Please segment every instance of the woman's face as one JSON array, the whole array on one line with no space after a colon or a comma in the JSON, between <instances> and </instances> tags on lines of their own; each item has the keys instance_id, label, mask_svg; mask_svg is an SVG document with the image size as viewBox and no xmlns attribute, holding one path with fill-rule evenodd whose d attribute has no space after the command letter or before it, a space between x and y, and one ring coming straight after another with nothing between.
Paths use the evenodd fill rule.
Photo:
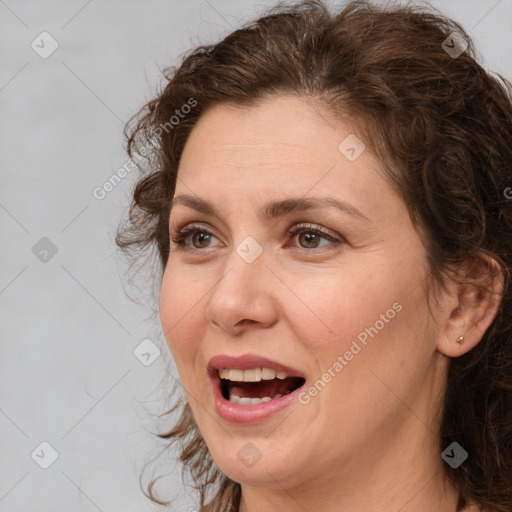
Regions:
<instances>
[{"instance_id":1,"label":"woman's face","mask_svg":"<svg viewBox=\"0 0 512 512\"><path fill-rule=\"evenodd\" d=\"M369 476L376 460L392 463L427 451L439 458L431 421L443 390L443 361L435 346L442 329L429 316L425 290L426 254L405 206L384 180L379 163L353 137L350 126L331 120L303 99L290 96L275 96L250 109L221 104L206 112L193 130L182 155L170 223L171 238L192 225L197 232L184 237L181 247L173 243L161 287L160 310L162 325L196 421L218 467L232 479L243 484L279 488L343 478L346 483ZM194 209L192 201L212 206ZM340 208L327 200L339 201ZM175 199L188 195L188 201Z\"/></svg>"}]
</instances>

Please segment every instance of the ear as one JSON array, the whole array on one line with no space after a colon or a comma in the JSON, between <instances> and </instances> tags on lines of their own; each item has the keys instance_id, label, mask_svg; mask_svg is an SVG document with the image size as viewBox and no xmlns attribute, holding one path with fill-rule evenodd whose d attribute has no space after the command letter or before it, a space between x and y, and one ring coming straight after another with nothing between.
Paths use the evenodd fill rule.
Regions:
<instances>
[{"instance_id":1,"label":"ear","mask_svg":"<svg viewBox=\"0 0 512 512\"><path fill-rule=\"evenodd\" d=\"M497 261L485 254L481 253L466 262L455 272L457 279L466 281L462 285L453 280L447 287L449 293L445 297L445 308L442 314L443 328L437 344L437 349L446 356L453 357L459 357L473 348L479 343L495 318L500 305L503 292L504 282L503 274Z\"/></svg>"}]
</instances>

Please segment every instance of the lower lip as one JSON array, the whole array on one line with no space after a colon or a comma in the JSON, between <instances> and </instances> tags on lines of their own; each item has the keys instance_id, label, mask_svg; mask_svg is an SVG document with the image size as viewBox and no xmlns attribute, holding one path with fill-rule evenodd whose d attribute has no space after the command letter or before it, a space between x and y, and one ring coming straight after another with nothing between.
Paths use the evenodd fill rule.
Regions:
<instances>
[{"instance_id":1,"label":"lower lip","mask_svg":"<svg viewBox=\"0 0 512 512\"><path fill-rule=\"evenodd\" d=\"M215 407L217 412L220 417L229 422L239 424L246 424L264 421L283 410L294 402L304 386L304 384L288 394L276 399L263 403L251 405L241 405L233 403L223 397L221 392L218 378L212 376L211 381L213 388L213 392Z\"/></svg>"}]
</instances>

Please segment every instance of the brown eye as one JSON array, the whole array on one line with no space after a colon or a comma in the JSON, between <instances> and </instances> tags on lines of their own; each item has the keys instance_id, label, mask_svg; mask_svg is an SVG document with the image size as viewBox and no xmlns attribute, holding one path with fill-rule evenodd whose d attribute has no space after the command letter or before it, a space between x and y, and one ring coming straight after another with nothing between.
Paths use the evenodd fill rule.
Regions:
<instances>
[{"instance_id":1,"label":"brown eye","mask_svg":"<svg viewBox=\"0 0 512 512\"><path fill-rule=\"evenodd\" d=\"M178 232L175 237L172 238L172 242L178 246L178 248L194 250L195 249L202 249L210 247L207 244L214 235L204 228L191 226ZM189 237L192 241L192 246L189 245L188 241Z\"/></svg>"},{"instance_id":2,"label":"brown eye","mask_svg":"<svg viewBox=\"0 0 512 512\"><path fill-rule=\"evenodd\" d=\"M343 241L334 237L319 227L312 225L293 227L288 231L288 235L292 237L298 235L300 248L305 249L316 249L331 245L332 246L337 246L343 243ZM211 232L199 226L190 226L178 232L172 240L177 247L186 250L195 250L206 249L212 247L209 243L212 237L216 238ZM320 245L322 239L332 243ZM190 245L189 239L190 239L193 245Z\"/></svg>"},{"instance_id":3,"label":"brown eye","mask_svg":"<svg viewBox=\"0 0 512 512\"><path fill-rule=\"evenodd\" d=\"M318 234L307 231L300 232L298 238L302 246L302 241L304 241L306 249L307 248L315 248L317 247L321 237Z\"/></svg>"},{"instance_id":4,"label":"brown eye","mask_svg":"<svg viewBox=\"0 0 512 512\"><path fill-rule=\"evenodd\" d=\"M192 234L192 239L194 247L200 248L204 248L203 244L209 241L211 235L207 233L201 231L197 231L193 233ZM197 246L195 243L196 241L198 244Z\"/></svg>"},{"instance_id":5,"label":"brown eye","mask_svg":"<svg viewBox=\"0 0 512 512\"><path fill-rule=\"evenodd\" d=\"M343 241L335 238L324 230L314 225L301 226L295 227L289 230L288 234L293 237L293 236L298 235L298 237L300 248L307 249L316 249L331 245L332 246L336 246L344 242ZM322 239L328 240L332 244L327 244L319 245Z\"/></svg>"}]
</instances>

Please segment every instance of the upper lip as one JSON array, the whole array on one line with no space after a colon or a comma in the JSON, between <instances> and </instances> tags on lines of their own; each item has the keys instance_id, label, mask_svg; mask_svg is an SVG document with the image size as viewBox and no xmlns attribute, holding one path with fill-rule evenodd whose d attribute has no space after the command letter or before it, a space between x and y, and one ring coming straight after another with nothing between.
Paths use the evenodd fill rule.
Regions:
<instances>
[{"instance_id":1,"label":"upper lip","mask_svg":"<svg viewBox=\"0 0 512 512\"><path fill-rule=\"evenodd\" d=\"M252 354L248 354L241 356L232 356L224 354L220 354L211 358L208 364L208 368L212 373L217 373L219 369L223 368L244 370L258 368L268 368L284 372L290 377L299 377L304 378L303 374L299 370L265 357Z\"/></svg>"}]
</instances>

